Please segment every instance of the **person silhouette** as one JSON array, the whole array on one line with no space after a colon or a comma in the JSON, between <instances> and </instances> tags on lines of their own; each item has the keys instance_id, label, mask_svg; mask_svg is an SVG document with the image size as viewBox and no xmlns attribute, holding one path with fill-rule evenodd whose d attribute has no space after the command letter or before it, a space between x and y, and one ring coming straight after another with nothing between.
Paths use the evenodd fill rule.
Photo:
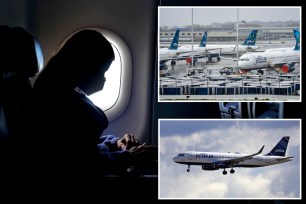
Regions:
<instances>
[{"instance_id":1,"label":"person silhouette","mask_svg":"<svg viewBox=\"0 0 306 204\"><path fill-rule=\"evenodd\" d=\"M108 127L108 120L104 112L91 101L87 96L98 91L102 90L105 82L105 73L109 68L115 57L111 43L100 33L94 30L86 29L73 34L54 56L51 58L45 67L39 74L34 84L33 93L35 103L34 106L33 120L36 127L34 131L33 137L30 141L30 154L29 158L32 158L32 163L31 173L39 182L42 180L49 183L59 183L71 186L73 183L83 181L88 182L95 181L101 174L101 169L112 163L111 161L123 161L134 153L138 153L144 151L146 147L143 143L141 146L132 134L125 134L121 139L113 135L102 136L103 132Z\"/></svg>"}]
</instances>

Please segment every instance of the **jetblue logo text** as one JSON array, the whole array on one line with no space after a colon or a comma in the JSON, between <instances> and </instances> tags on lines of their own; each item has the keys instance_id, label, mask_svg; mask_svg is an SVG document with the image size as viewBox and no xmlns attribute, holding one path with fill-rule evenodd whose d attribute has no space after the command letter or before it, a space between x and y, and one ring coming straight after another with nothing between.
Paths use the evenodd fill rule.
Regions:
<instances>
[{"instance_id":1,"label":"jetblue logo text","mask_svg":"<svg viewBox=\"0 0 306 204\"><path fill-rule=\"evenodd\" d=\"M213 155L209 155L204 153L200 153L196 154L196 159L201 158L213 158Z\"/></svg>"}]
</instances>

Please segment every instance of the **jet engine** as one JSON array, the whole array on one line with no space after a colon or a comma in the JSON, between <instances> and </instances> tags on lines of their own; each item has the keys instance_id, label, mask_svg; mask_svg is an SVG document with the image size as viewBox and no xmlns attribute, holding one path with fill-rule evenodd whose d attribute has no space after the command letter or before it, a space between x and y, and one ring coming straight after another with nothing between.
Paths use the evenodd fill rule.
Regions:
<instances>
[{"instance_id":1,"label":"jet engine","mask_svg":"<svg viewBox=\"0 0 306 204\"><path fill-rule=\"evenodd\" d=\"M290 64L285 64L281 67L281 71L285 73L289 73L295 70L294 64L292 63Z\"/></svg>"}]
</instances>

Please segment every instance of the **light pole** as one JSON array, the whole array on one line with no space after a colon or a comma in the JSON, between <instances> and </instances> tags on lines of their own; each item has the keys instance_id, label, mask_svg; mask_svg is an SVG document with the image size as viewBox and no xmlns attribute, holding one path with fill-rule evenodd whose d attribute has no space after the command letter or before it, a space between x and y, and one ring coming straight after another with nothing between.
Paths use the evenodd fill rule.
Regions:
<instances>
[{"instance_id":1,"label":"light pole","mask_svg":"<svg viewBox=\"0 0 306 204\"><path fill-rule=\"evenodd\" d=\"M237 62L237 70L238 68L238 58L239 54L238 56L238 50L239 36L238 31L239 33L239 8L237 8L237 26L236 24L237 30L237 42L236 46L237 48L236 52Z\"/></svg>"},{"instance_id":2,"label":"light pole","mask_svg":"<svg viewBox=\"0 0 306 204\"><path fill-rule=\"evenodd\" d=\"M191 59L192 66L191 67L193 68L194 59L193 56L194 58L193 53L193 8L191 8L192 14L191 18L192 17L191 21L192 19L192 24L191 29L192 29L191 33L192 37L191 35L192 41L192 48L191 46L192 50L192 61Z\"/></svg>"}]
</instances>

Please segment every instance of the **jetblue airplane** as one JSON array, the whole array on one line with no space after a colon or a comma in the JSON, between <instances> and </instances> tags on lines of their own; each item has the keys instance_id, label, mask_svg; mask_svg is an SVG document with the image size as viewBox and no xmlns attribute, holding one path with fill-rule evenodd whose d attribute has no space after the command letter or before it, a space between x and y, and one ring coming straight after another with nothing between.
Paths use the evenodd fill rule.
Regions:
<instances>
[{"instance_id":1,"label":"jetblue airplane","mask_svg":"<svg viewBox=\"0 0 306 204\"><path fill-rule=\"evenodd\" d=\"M242 53L254 51L259 49L261 47L256 45L256 41L257 35L258 30L252 30L248 37L245 40L241 45L238 45L238 53ZM216 44L212 45L206 45L206 49L209 50L220 50L220 54L223 55L233 55L237 53L237 45L232 44L234 45L221 44L219 45Z\"/></svg>"},{"instance_id":2,"label":"jetblue airplane","mask_svg":"<svg viewBox=\"0 0 306 204\"><path fill-rule=\"evenodd\" d=\"M169 48L162 48L159 50L160 60L159 58L160 62L161 65L170 60L178 59L177 58L178 49L179 35L180 31L181 30L177 29L170 45Z\"/></svg>"},{"instance_id":3,"label":"jetblue airplane","mask_svg":"<svg viewBox=\"0 0 306 204\"><path fill-rule=\"evenodd\" d=\"M265 50L265 53L270 52L281 51L285 51L300 50L300 33L298 29L293 29L294 36L296 41L296 45L291 47L274 48L272 48Z\"/></svg>"},{"instance_id":4,"label":"jetblue airplane","mask_svg":"<svg viewBox=\"0 0 306 204\"><path fill-rule=\"evenodd\" d=\"M192 57L193 56L195 58L199 58L208 57L210 60L211 62L212 58L217 57L217 61L220 61L220 58L219 53L216 53L210 52L214 49L207 49L206 45L207 43L207 31L205 30L202 37L201 41L199 45L184 45L179 47L177 52L178 54L177 58L180 59L187 59Z\"/></svg>"},{"instance_id":5,"label":"jetblue airplane","mask_svg":"<svg viewBox=\"0 0 306 204\"><path fill-rule=\"evenodd\" d=\"M178 57L190 57L193 51L194 56L195 55L198 53L205 53L206 51L207 35L207 31L205 30L202 37L201 41L199 45L184 45L179 47L178 50Z\"/></svg>"},{"instance_id":6,"label":"jetblue airplane","mask_svg":"<svg viewBox=\"0 0 306 204\"><path fill-rule=\"evenodd\" d=\"M227 174L226 168L231 168L230 173L234 173L236 171L232 168L239 167L249 167L251 168L256 167L260 167L278 164L286 162L291 161L293 157L286 157L285 155L287 147L289 140L290 136L284 136L271 151L267 154L261 155L262 149L263 151L264 146L257 152L252 154L232 153L208 152L200 152L192 151L180 153L175 157L174 156L173 161L177 163L182 164L188 165L187 172L189 172L191 165L201 165L203 170L216 170L223 169L223 175Z\"/></svg>"},{"instance_id":7,"label":"jetblue airplane","mask_svg":"<svg viewBox=\"0 0 306 204\"><path fill-rule=\"evenodd\" d=\"M191 57L192 50L195 57L214 57L218 56L218 62L220 59L220 55L223 55L236 54L237 50L237 45L228 45L224 44L218 45L207 45L207 31L205 31L202 38L200 45L196 46L188 45L180 46L178 49L178 57L180 58L187 57ZM257 35L258 30L253 30L241 45L238 45L238 52L240 53L244 53L250 51L254 51L260 48L260 47L255 45L256 41Z\"/></svg>"},{"instance_id":8,"label":"jetblue airplane","mask_svg":"<svg viewBox=\"0 0 306 204\"><path fill-rule=\"evenodd\" d=\"M258 69L263 73L263 68L271 68L279 72L284 73L292 72L296 69L294 67L296 63L300 63L300 41L299 37L300 35L298 30L294 30L295 37L296 39L296 43L295 47L291 49L289 48L280 48L276 50L268 50L264 52L256 53L250 53L242 55L238 60L238 67L241 73L246 73L246 72L251 70Z\"/></svg>"}]
</instances>

